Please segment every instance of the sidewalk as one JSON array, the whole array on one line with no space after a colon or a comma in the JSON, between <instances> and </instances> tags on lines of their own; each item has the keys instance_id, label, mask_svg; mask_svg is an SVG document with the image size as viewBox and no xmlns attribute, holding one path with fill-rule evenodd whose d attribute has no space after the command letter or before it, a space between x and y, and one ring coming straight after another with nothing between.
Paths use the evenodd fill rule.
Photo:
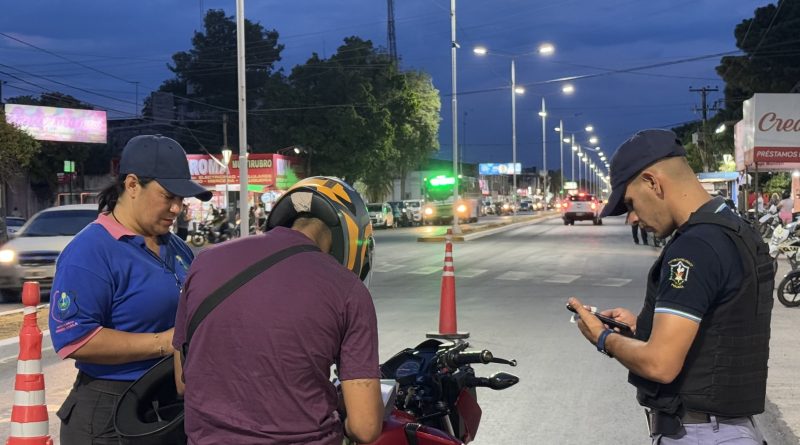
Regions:
<instances>
[{"instance_id":1,"label":"sidewalk","mask_svg":"<svg viewBox=\"0 0 800 445\"><path fill-rule=\"evenodd\" d=\"M800 319L800 307L790 308L783 306L776 297L772 314L769 367L767 385L767 413L775 411L775 415L781 419L783 423L767 424L760 422L761 428L770 444L800 444L800 396L800 352L798 348L798 340L800 333L797 326ZM776 287L785 274L789 272L790 268L785 258L781 257L778 262L778 271L775 278Z\"/></svg>"}]
</instances>

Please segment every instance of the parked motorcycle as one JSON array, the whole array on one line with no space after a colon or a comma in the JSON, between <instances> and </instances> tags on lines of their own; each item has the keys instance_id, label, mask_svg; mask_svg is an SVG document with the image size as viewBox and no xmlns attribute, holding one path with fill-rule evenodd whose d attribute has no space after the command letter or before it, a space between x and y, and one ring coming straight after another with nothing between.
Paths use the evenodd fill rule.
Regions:
<instances>
[{"instance_id":1,"label":"parked motorcycle","mask_svg":"<svg viewBox=\"0 0 800 445\"><path fill-rule=\"evenodd\" d=\"M797 269L800 261L797 255L800 248L800 235L798 235L798 221L789 223L785 226L779 225L775 227L769 242L769 253L775 259L777 268L777 259L782 253L787 259L792 269Z\"/></svg>"},{"instance_id":2,"label":"parked motorcycle","mask_svg":"<svg viewBox=\"0 0 800 445\"><path fill-rule=\"evenodd\" d=\"M772 206L769 211L759 218L759 222L758 226L760 234L764 238L770 238L773 232L776 227L782 225L782 221L777 212L777 208L774 206Z\"/></svg>"},{"instance_id":3,"label":"parked motorcycle","mask_svg":"<svg viewBox=\"0 0 800 445\"><path fill-rule=\"evenodd\" d=\"M469 343L465 341L452 342L433 339L429 339L412 348L401 351L381 365L382 378L396 380L397 386L394 408L384 423L381 435L372 445L457 445L469 443L475 438L481 418L482 412L477 401L476 387L484 387L499 391L517 384L520 378L501 371L488 377L477 377L471 364L481 364L496 363L516 366L516 361L497 358L488 350L468 351Z\"/></svg>"},{"instance_id":4,"label":"parked motorcycle","mask_svg":"<svg viewBox=\"0 0 800 445\"><path fill-rule=\"evenodd\" d=\"M778 286L777 298L785 307L793 307L800 306L800 270L792 270L781 281Z\"/></svg>"},{"instance_id":5,"label":"parked motorcycle","mask_svg":"<svg viewBox=\"0 0 800 445\"><path fill-rule=\"evenodd\" d=\"M198 225L196 230L190 235L190 241L194 246L199 247L203 246L207 242L213 244L231 239L234 232L234 226L225 220L221 221L215 222L202 222Z\"/></svg>"}]
</instances>

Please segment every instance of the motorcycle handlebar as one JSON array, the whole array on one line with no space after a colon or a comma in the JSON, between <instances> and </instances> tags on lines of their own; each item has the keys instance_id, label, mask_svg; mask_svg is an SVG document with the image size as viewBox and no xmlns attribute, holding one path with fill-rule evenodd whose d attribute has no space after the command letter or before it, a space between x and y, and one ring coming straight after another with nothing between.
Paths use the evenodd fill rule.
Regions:
<instances>
[{"instance_id":1,"label":"motorcycle handlebar","mask_svg":"<svg viewBox=\"0 0 800 445\"><path fill-rule=\"evenodd\" d=\"M492 362L494 358L492 353L488 350L462 352L454 350L447 353L445 357L445 363L448 367L457 368L469 364L487 364Z\"/></svg>"}]
</instances>

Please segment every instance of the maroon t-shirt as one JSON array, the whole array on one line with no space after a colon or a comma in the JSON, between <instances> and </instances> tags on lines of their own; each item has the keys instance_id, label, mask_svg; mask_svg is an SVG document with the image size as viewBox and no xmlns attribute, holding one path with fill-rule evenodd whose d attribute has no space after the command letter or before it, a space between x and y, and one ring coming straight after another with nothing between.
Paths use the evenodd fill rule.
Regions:
<instances>
[{"instance_id":1,"label":"maroon t-shirt","mask_svg":"<svg viewBox=\"0 0 800 445\"><path fill-rule=\"evenodd\" d=\"M319 252L304 252L285 259L240 288L212 311L194 333L184 369L185 384L185 428L191 444L300 444L341 445L343 430L337 411L337 394L329 379L331 364L338 363L340 380L379 378L378 345L376 313L369 292L356 275L342 266L330 255ZM173 344L177 350L185 340L187 325L200 303L214 290L253 263L287 247L313 243L304 234L288 228L275 228L265 234L227 242L200 253L192 264L178 306Z\"/></svg>"}]
</instances>

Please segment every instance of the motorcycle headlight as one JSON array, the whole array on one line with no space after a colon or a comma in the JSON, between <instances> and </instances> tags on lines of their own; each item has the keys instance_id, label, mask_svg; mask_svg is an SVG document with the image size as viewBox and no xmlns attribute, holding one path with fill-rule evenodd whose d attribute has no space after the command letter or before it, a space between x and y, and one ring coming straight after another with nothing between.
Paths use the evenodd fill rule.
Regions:
<instances>
[{"instance_id":1,"label":"motorcycle headlight","mask_svg":"<svg viewBox=\"0 0 800 445\"><path fill-rule=\"evenodd\" d=\"M16 253L12 250L8 249L2 249L4 250L0 250L0 264L10 264L14 262L16 257Z\"/></svg>"}]
</instances>

